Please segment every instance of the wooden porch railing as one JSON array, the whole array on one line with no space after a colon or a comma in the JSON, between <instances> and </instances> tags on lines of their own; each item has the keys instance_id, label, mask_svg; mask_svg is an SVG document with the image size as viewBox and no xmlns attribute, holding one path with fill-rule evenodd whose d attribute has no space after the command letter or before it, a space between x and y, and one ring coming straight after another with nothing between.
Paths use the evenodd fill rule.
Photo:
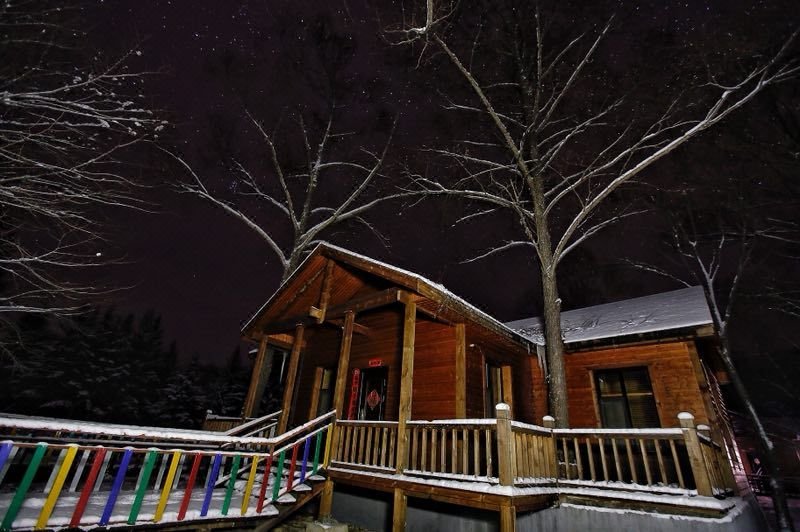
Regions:
<instances>
[{"instance_id":1,"label":"wooden porch railing","mask_svg":"<svg viewBox=\"0 0 800 532\"><path fill-rule=\"evenodd\" d=\"M281 412L280 410L261 417L255 418L220 416L208 413L203 421L202 430L216 432L222 432L228 435L248 436L257 437L274 437Z\"/></svg>"},{"instance_id":2,"label":"wooden porch railing","mask_svg":"<svg viewBox=\"0 0 800 532\"><path fill-rule=\"evenodd\" d=\"M555 429L551 418L545 417L542 426L510 421L507 410L498 405L497 419L462 420L410 421L407 425L409 443L406 475L524 487L533 485L559 487L585 486L607 490L637 490L666 494L684 494L688 490L696 490L698 495L722 496L733 491L735 486L724 448L711 440L702 426L695 428L693 416L684 412L680 416L681 428L629 429ZM338 444L332 456L337 465L358 469L393 469L397 422L337 421Z\"/></svg>"},{"instance_id":3,"label":"wooden porch railing","mask_svg":"<svg viewBox=\"0 0 800 532\"><path fill-rule=\"evenodd\" d=\"M100 424L0 416L0 431L7 440L0 442L0 530L19 528L90 527L123 524L129 525L233 516L231 508L235 498L239 516L267 515L267 506L294 489L322 466L322 452L327 444L335 412L331 412L276 438L259 438L208 434L201 431L178 431L117 425L104 427ZM156 440L169 443L169 447L143 445ZM239 477L245 480L236 486Z\"/></svg>"},{"instance_id":4,"label":"wooden porch railing","mask_svg":"<svg viewBox=\"0 0 800 532\"><path fill-rule=\"evenodd\" d=\"M335 462L367 468L377 468L394 470L396 462L395 446L397 438L397 422L384 421L380 422L339 420L335 426L338 433L337 447L333 453L332 458Z\"/></svg>"}]
</instances>

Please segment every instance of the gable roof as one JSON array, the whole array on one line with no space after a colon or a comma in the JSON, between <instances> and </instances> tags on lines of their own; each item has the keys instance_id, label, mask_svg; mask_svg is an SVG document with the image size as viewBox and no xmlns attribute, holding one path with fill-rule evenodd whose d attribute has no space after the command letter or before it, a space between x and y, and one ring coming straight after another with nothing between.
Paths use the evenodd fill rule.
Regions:
<instances>
[{"instance_id":1,"label":"gable roof","mask_svg":"<svg viewBox=\"0 0 800 532\"><path fill-rule=\"evenodd\" d=\"M315 260L323 257L382 278L434 301L441 308L445 308L460 314L490 330L525 346L531 346L531 340L526 336L519 333L447 289L441 283L436 283L418 274L328 243L321 243L312 251L260 309L241 327L244 334L252 331L259 319L270 307L291 285L295 283L303 270Z\"/></svg>"},{"instance_id":2,"label":"gable roof","mask_svg":"<svg viewBox=\"0 0 800 532\"><path fill-rule=\"evenodd\" d=\"M688 288L568 311L561 314L563 336L565 344L569 344L635 335L698 327L711 324L712 320L702 287L695 286ZM538 316L509 322L504 324L525 336L538 345L544 345L543 319Z\"/></svg>"}]
</instances>

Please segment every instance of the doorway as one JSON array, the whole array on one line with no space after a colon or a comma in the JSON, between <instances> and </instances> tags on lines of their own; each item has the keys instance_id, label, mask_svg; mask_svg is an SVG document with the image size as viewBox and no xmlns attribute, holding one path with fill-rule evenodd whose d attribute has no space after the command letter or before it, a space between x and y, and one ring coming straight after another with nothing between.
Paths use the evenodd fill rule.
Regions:
<instances>
[{"instance_id":1,"label":"doorway","mask_svg":"<svg viewBox=\"0 0 800 532\"><path fill-rule=\"evenodd\" d=\"M362 420L367 420L380 421L384 420L388 374L388 367L382 366L380 367L368 368L361 370L361 377L358 390L357 413L357 419Z\"/></svg>"}]
</instances>

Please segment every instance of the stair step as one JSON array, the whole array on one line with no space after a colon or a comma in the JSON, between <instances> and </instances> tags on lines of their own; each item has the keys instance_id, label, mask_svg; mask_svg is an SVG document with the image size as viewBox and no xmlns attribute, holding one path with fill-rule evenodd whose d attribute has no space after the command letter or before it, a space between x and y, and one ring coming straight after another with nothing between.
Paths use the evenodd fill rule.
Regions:
<instances>
[{"instance_id":1,"label":"stair step","mask_svg":"<svg viewBox=\"0 0 800 532\"><path fill-rule=\"evenodd\" d=\"M282 504L291 504L295 503L297 499L292 495L288 493L286 493L278 498L275 502Z\"/></svg>"},{"instance_id":2,"label":"stair step","mask_svg":"<svg viewBox=\"0 0 800 532\"><path fill-rule=\"evenodd\" d=\"M307 480L318 481L323 481L327 479L323 476L316 474L307 477Z\"/></svg>"},{"instance_id":3,"label":"stair step","mask_svg":"<svg viewBox=\"0 0 800 532\"><path fill-rule=\"evenodd\" d=\"M270 504L266 506L265 506L262 511L261 516L268 516L266 517L276 516L280 514L280 512L274 505Z\"/></svg>"},{"instance_id":4,"label":"stair step","mask_svg":"<svg viewBox=\"0 0 800 532\"><path fill-rule=\"evenodd\" d=\"M293 485L292 491L300 492L304 492L311 491L311 487L305 484L298 484L294 486Z\"/></svg>"}]
</instances>

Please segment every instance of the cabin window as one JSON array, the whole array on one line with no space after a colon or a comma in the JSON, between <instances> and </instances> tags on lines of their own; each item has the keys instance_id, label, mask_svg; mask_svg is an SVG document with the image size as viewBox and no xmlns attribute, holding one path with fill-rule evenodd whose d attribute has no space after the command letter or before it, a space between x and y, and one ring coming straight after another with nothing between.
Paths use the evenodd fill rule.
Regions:
<instances>
[{"instance_id":1,"label":"cabin window","mask_svg":"<svg viewBox=\"0 0 800 532\"><path fill-rule=\"evenodd\" d=\"M594 371L596 391L603 428L638 428L659 427L660 423L647 367L633 367Z\"/></svg>"}]
</instances>

